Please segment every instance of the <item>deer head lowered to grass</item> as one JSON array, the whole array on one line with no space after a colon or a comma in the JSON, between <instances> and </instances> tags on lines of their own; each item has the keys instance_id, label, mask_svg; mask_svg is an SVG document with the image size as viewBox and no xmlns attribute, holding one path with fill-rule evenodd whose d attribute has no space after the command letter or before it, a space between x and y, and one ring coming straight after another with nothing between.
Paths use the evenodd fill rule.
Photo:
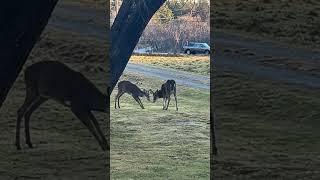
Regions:
<instances>
[{"instance_id":1,"label":"deer head lowered to grass","mask_svg":"<svg viewBox=\"0 0 320 180\"><path fill-rule=\"evenodd\" d=\"M120 107L120 98L123 94L127 93L131 95L140 106L143 110L144 108L144 107L139 97L146 97L149 102L150 100L149 93L147 90L143 89L141 90L138 86L134 84L129 81L122 81L118 83L118 92L115 98L115 109L117 109L117 104L119 109Z\"/></svg>"},{"instance_id":2,"label":"deer head lowered to grass","mask_svg":"<svg viewBox=\"0 0 320 180\"><path fill-rule=\"evenodd\" d=\"M43 103L48 100L52 99L70 108L75 115L89 130L98 142L101 148L105 151L110 149L109 145L104 135L101 130L97 121L91 111L109 112L109 99L108 95L104 94L89 80L79 72L72 70L67 66L59 62L53 61L42 61L29 66L25 71L26 97L24 102L18 111L18 115L16 129L16 148L21 150L20 141L20 126L23 115L25 119L25 126L26 144L31 148L33 147L31 142L29 128L30 117L35 110Z\"/></svg>"},{"instance_id":3,"label":"deer head lowered to grass","mask_svg":"<svg viewBox=\"0 0 320 180\"><path fill-rule=\"evenodd\" d=\"M178 108L176 94L176 84L174 80L167 80L163 85L162 83L161 89L154 92L151 91L151 92L153 95L153 102L157 102L155 101L159 98L163 98L163 110L167 110L170 102L170 98L171 94L173 94L175 99L176 105L176 109L178 112Z\"/></svg>"}]
</instances>

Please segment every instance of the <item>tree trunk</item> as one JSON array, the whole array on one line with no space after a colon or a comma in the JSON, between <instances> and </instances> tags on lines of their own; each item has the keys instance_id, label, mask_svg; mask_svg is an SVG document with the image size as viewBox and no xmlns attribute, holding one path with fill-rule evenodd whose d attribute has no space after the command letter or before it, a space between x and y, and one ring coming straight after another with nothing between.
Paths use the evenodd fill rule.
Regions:
<instances>
[{"instance_id":1,"label":"tree trunk","mask_svg":"<svg viewBox=\"0 0 320 180\"><path fill-rule=\"evenodd\" d=\"M2 2L0 8L0 71L0 107L1 107L8 93L26 61L28 56L36 42L39 38L41 33L48 22L48 20L58 0L35 0L31 1L11 0L10 1Z\"/></svg>"},{"instance_id":2,"label":"tree trunk","mask_svg":"<svg viewBox=\"0 0 320 180\"><path fill-rule=\"evenodd\" d=\"M20 72L28 57L28 56L44 28L48 22L50 16L58 0L51 0L45 1L41 0L29 1L23 1L13 0L8 2L0 7L1 38L0 53L0 108L3 103L9 91ZM153 15L161 6L166 0L124 0L119 10L119 12L111 28L111 46L110 50L111 70L111 91L122 74L135 47L143 31Z\"/></svg>"},{"instance_id":3,"label":"tree trunk","mask_svg":"<svg viewBox=\"0 0 320 180\"><path fill-rule=\"evenodd\" d=\"M213 109L214 108L210 108L210 124L211 136L210 138L212 142L211 141L212 147L212 153L213 155L217 155L218 151L217 150L216 141L215 126L215 113Z\"/></svg>"},{"instance_id":4,"label":"tree trunk","mask_svg":"<svg viewBox=\"0 0 320 180\"><path fill-rule=\"evenodd\" d=\"M124 0L121 6L113 24L111 28L111 46L110 50L111 70L111 91L113 89L123 72L135 47L138 42L141 35L146 26L154 14L161 6L166 0Z\"/></svg>"},{"instance_id":5,"label":"tree trunk","mask_svg":"<svg viewBox=\"0 0 320 180\"><path fill-rule=\"evenodd\" d=\"M210 106L210 145L210 173L211 178L209 179L213 179L214 165L214 156L218 154L217 148L216 145L215 123L214 124L215 116L215 112L213 110L212 106Z\"/></svg>"},{"instance_id":6,"label":"tree trunk","mask_svg":"<svg viewBox=\"0 0 320 180\"><path fill-rule=\"evenodd\" d=\"M215 129L217 120L215 114L216 116L216 112L215 112L217 105L214 103L217 101L214 101L214 94L215 90L213 85L215 84L214 81L216 78L214 77L216 77L213 71L215 67L214 66L213 62L215 62L215 59L214 54L212 55L210 55L210 145L210 179L214 179L214 159L215 155L218 155L218 151L216 143L216 133ZM213 30L215 28L211 28L210 31L210 42L212 48L214 43ZM213 18L214 13L210 13L210 24L213 25L213 21L214 17ZM213 6L210 6L210 11L213 12ZM214 48L213 50L210 51L214 51ZM217 72L216 70L215 73Z\"/></svg>"}]
</instances>

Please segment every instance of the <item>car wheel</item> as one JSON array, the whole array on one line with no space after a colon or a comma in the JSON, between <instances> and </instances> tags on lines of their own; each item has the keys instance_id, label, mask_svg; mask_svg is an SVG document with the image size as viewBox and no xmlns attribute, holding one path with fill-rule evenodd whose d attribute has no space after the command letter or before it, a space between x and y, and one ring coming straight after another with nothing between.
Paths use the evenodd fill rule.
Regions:
<instances>
[{"instance_id":1,"label":"car wheel","mask_svg":"<svg viewBox=\"0 0 320 180\"><path fill-rule=\"evenodd\" d=\"M205 53L207 55L211 54L210 53L210 51L206 50Z\"/></svg>"},{"instance_id":2,"label":"car wheel","mask_svg":"<svg viewBox=\"0 0 320 180\"><path fill-rule=\"evenodd\" d=\"M192 52L188 49L187 51L186 49L186 54L190 55L191 53Z\"/></svg>"}]
</instances>

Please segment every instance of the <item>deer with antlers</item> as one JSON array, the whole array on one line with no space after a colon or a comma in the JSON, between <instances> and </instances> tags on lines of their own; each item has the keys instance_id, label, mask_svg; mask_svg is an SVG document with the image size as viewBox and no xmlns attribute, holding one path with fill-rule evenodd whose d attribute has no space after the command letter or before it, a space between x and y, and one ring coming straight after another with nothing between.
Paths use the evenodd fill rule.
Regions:
<instances>
[{"instance_id":1,"label":"deer with antlers","mask_svg":"<svg viewBox=\"0 0 320 180\"><path fill-rule=\"evenodd\" d=\"M109 112L109 97L101 92L95 85L79 72L72 70L67 66L59 62L53 61L43 61L34 64L26 68L25 73L26 95L25 101L18 111L18 115L16 127L16 148L21 150L20 141L20 126L22 118L24 115L25 123L25 128L26 144L31 148L33 147L30 136L29 124L32 113L43 103L50 99L54 100L65 106L69 107L74 114L89 130L98 142L101 148L105 151L110 149L109 145L103 133L100 128L98 123L91 111Z\"/></svg>"},{"instance_id":2,"label":"deer with antlers","mask_svg":"<svg viewBox=\"0 0 320 180\"><path fill-rule=\"evenodd\" d=\"M143 110L144 108L144 107L139 97L146 97L148 101L150 101L149 94L149 93L147 90L143 89L141 90L138 86L134 84L129 81L122 81L118 83L118 92L115 98L115 109L117 109L117 104L119 109L120 107L120 97L124 94L126 93L131 95L140 106Z\"/></svg>"},{"instance_id":3,"label":"deer with antlers","mask_svg":"<svg viewBox=\"0 0 320 180\"><path fill-rule=\"evenodd\" d=\"M176 82L173 80L168 80L163 84L161 85L161 89L154 92L151 91L151 92L153 95L153 102L156 102L157 99L162 98L163 98L163 110L167 110L170 102L170 98L171 94L173 94L175 99L176 105L176 109L178 112L178 108L176 94Z\"/></svg>"}]
</instances>

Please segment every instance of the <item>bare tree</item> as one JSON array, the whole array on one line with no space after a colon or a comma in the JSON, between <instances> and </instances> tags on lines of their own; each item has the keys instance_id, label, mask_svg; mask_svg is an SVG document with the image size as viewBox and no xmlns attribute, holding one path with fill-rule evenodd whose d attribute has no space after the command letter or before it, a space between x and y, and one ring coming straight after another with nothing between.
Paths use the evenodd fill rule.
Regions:
<instances>
[{"instance_id":1,"label":"bare tree","mask_svg":"<svg viewBox=\"0 0 320 180\"><path fill-rule=\"evenodd\" d=\"M144 31L137 46L144 47L151 46L155 51L160 52L172 52L177 53L187 41L197 41L210 43L210 33L209 24L207 21L203 21L197 16L194 17L190 16L181 16L176 19L172 20L165 24L160 25L152 20L150 22Z\"/></svg>"},{"instance_id":2,"label":"bare tree","mask_svg":"<svg viewBox=\"0 0 320 180\"><path fill-rule=\"evenodd\" d=\"M173 33L175 42L174 45L175 43L174 51L175 55L177 53L179 44L181 37L181 30L180 28L181 24L179 23L178 22L174 31L174 35Z\"/></svg>"}]
</instances>

